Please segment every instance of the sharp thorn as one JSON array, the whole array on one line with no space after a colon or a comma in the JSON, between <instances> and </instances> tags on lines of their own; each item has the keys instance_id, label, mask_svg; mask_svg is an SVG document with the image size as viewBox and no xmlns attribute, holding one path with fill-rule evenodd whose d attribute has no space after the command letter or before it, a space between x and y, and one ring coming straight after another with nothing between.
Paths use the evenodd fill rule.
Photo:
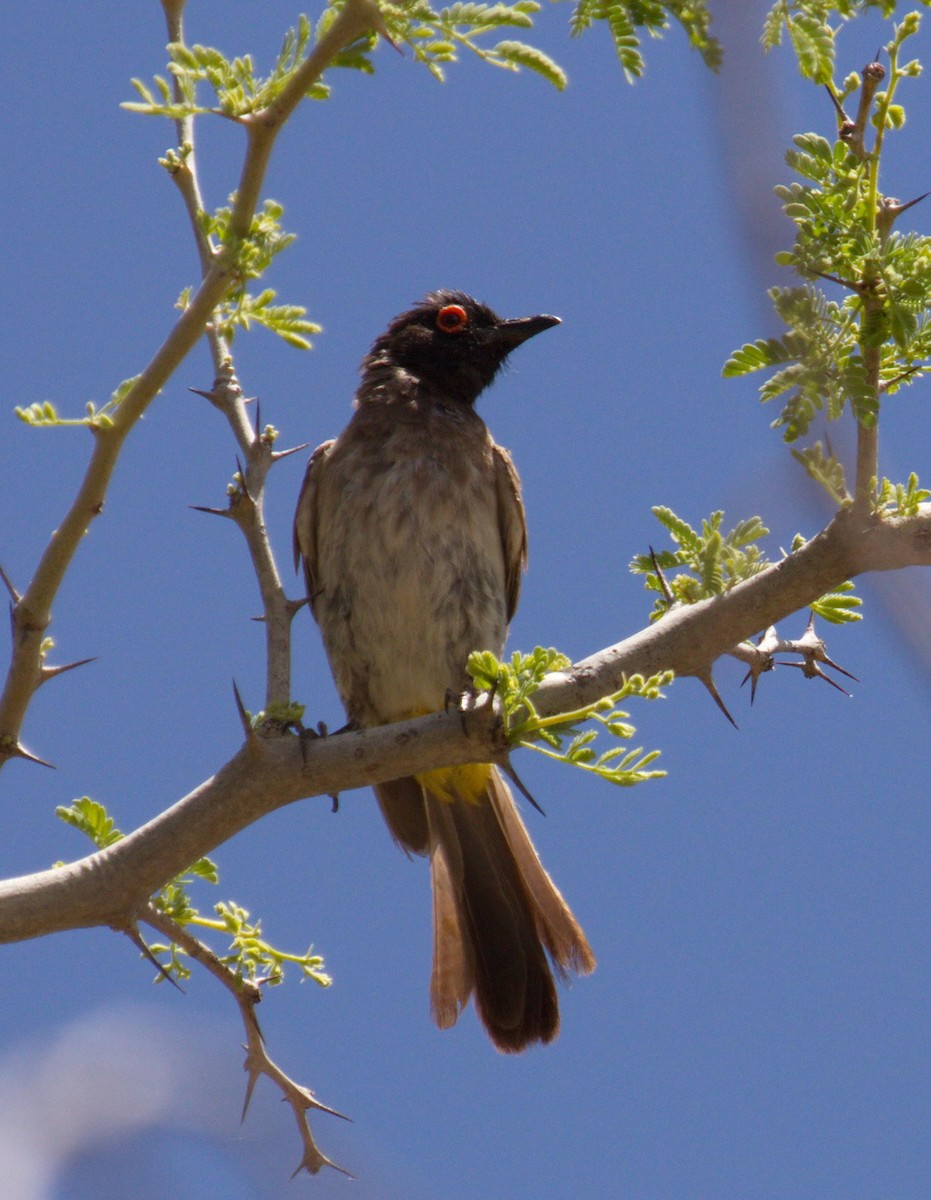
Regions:
<instances>
[{"instance_id":1,"label":"sharp thorn","mask_svg":"<svg viewBox=\"0 0 931 1200\"><path fill-rule=\"evenodd\" d=\"M45 682L50 679L77 668L91 663L97 661L96 657L90 657L82 660L78 660L70 663L58 666L43 667L41 673L41 682Z\"/></svg>"},{"instance_id":2,"label":"sharp thorn","mask_svg":"<svg viewBox=\"0 0 931 1200\"><path fill-rule=\"evenodd\" d=\"M806 268L807 273L811 275L837 284L855 292L861 292L862 286L859 282L847 279L828 273L821 272L810 268Z\"/></svg>"},{"instance_id":3,"label":"sharp thorn","mask_svg":"<svg viewBox=\"0 0 931 1200\"><path fill-rule=\"evenodd\" d=\"M860 683L859 678L843 668L825 655L822 661L828 666L855 682Z\"/></svg>"},{"instance_id":4,"label":"sharp thorn","mask_svg":"<svg viewBox=\"0 0 931 1200\"><path fill-rule=\"evenodd\" d=\"M165 979L184 995L184 989L168 970L156 957L139 932L137 927L134 925L123 930L144 957L154 966L161 977Z\"/></svg>"},{"instance_id":5,"label":"sharp thorn","mask_svg":"<svg viewBox=\"0 0 931 1200\"><path fill-rule=\"evenodd\" d=\"M274 451L271 456L273 462L275 462L306 449L310 446L310 443L304 443L282 451Z\"/></svg>"},{"instance_id":6,"label":"sharp thorn","mask_svg":"<svg viewBox=\"0 0 931 1200\"><path fill-rule=\"evenodd\" d=\"M0 566L0 577L8 592L14 605L18 604L22 598L12 583L12 582L2 566Z\"/></svg>"},{"instance_id":7,"label":"sharp thorn","mask_svg":"<svg viewBox=\"0 0 931 1200\"><path fill-rule=\"evenodd\" d=\"M252 1070L247 1067L248 1073L247 1087L246 1087L243 1106L241 1114L241 1125L245 1121L256 1083L261 1072Z\"/></svg>"},{"instance_id":8,"label":"sharp thorn","mask_svg":"<svg viewBox=\"0 0 931 1200\"><path fill-rule=\"evenodd\" d=\"M17 743L15 747L10 750L4 751L8 756L20 758L37 765L41 765L50 769L57 769L55 765L26 750L21 744Z\"/></svg>"},{"instance_id":9,"label":"sharp thorn","mask_svg":"<svg viewBox=\"0 0 931 1200\"><path fill-rule=\"evenodd\" d=\"M675 605L675 599L667 582L660 566L652 544L649 549L651 560L663 594L667 602L671 605Z\"/></svg>"},{"instance_id":10,"label":"sharp thorn","mask_svg":"<svg viewBox=\"0 0 931 1200\"><path fill-rule=\"evenodd\" d=\"M312 1102L309 1107L326 1113L353 1124L353 1119L342 1112L320 1102L312 1097Z\"/></svg>"},{"instance_id":11,"label":"sharp thorn","mask_svg":"<svg viewBox=\"0 0 931 1200\"><path fill-rule=\"evenodd\" d=\"M505 757L498 765L503 772L523 796L543 817L547 816L544 809L539 804L530 793L514 769L512 765L509 757Z\"/></svg>"},{"instance_id":12,"label":"sharp thorn","mask_svg":"<svg viewBox=\"0 0 931 1200\"><path fill-rule=\"evenodd\" d=\"M927 192L910 201L896 206L895 213L897 217L912 207L921 202L929 196L931 192Z\"/></svg>"},{"instance_id":13,"label":"sharp thorn","mask_svg":"<svg viewBox=\"0 0 931 1200\"><path fill-rule=\"evenodd\" d=\"M258 738L252 726L248 713L244 705L237 685L234 679L232 684L237 711L246 740L252 740Z\"/></svg>"},{"instance_id":14,"label":"sharp thorn","mask_svg":"<svg viewBox=\"0 0 931 1200\"><path fill-rule=\"evenodd\" d=\"M852 698L852 694L846 691L842 686L820 670L816 670L814 673L817 677L823 680L831 686L840 691L849 698Z\"/></svg>"},{"instance_id":15,"label":"sharp thorn","mask_svg":"<svg viewBox=\"0 0 931 1200\"><path fill-rule=\"evenodd\" d=\"M750 702L752 707L754 704L758 681L761 673L760 671L754 671L751 666L741 682L740 686L743 687L749 679L751 682L751 697Z\"/></svg>"},{"instance_id":16,"label":"sharp thorn","mask_svg":"<svg viewBox=\"0 0 931 1200\"><path fill-rule=\"evenodd\" d=\"M241 482L240 485L243 493L251 503L255 503L254 498L249 490L247 482L247 473L242 464L237 454L236 459L237 468Z\"/></svg>"},{"instance_id":17,"label":"sharp thorn","mask_svg":"<svg viewBox=\"0 0 931 1200\"><path fill-rule=\"evenodd\" d=\"M705 687L720 710L735 729L740 729L721 698L710 674L698 676L699 680Z\"/></svg>"},{"instance_id":18,"label":"sharp thorn","mask_svg":"<svg viewBox=\"0 0 931 1200\"><path fill-rule=\"evenodd\" d=\"M212 507L193 505L187 506L190 510L202 512L210 515L214 515L227 518L232 518L232 512L228 509L220 509Z\"/></svg>"},{"instance_id":19,"label":"sharp thorn","mask_svg":"<svg viewBox=\"0 0 931 1200\"><path fill-rule=\"evenodd\" d=\"M368 6L372 23L371 27L403 57L404 55L402 48L397 44L390 34L381 11L376 3L370 3Z\"/></svg>"},{"instance_id":20,"label":"sharp thorn","mask_svg":"<svg viewBox=\"0 0 931 1200\"><path fill-rule=\"evenodd\" d=\"M839 117L843 122L849 119L846 113L834 92L833 88L830 84L826 84L825 87Z\"/></svg>"}]
</instances>

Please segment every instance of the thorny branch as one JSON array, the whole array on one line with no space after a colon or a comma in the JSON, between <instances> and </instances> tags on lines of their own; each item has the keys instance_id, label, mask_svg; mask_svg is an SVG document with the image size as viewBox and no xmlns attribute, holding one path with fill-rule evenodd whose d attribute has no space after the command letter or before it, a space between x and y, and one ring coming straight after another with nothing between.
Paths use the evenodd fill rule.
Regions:
<instances>
[{"instance_id":1,"label":"thorny branch","mask_svg":"<svg viewBox=\"0 0 931 1200\"><path fill-rule=\"evenodd\" d=\"M0 882L0 941L16 941L60 930L97 925L128 926L138 918L155 890L191 863L262 816L304 797L323 796L444 765L503 761L509 749L493 705L482 705L465 712L450 711L367 730L352 730L308 742L296 737L264 738L253 733L225 766L190 794L117 843L72 865ZM790 556L716 598L677 608L657 623L543 681L533 700L541 717L574 711L618 690L627 676L672 670L678 675L707 676L715 660L847 579L867 571L931 564L931 505L924 505L917 516L905 518L861 518L853 507L841 511L824 531Z\"/></svg>"},{"instance_id":2,"label":"thorny branch","mask_svg":"<svg viewBox=\"0 0 931 1200\"><path fill-rule=\"evenodd\" d=\"M20 741L21 727L31 699L43 680L44 642L52 605L67 570L91 522L100 514L123 443L172 374L203 335L213 312L235 280L237 243L247 236L256 209L268 162L280 131L309 88L342 49L367 30L382 28L382 19L373 0L347 0L337 17L273 105L242 120L247 132L247 148L230 221L230 244L214 254L201 284L166 339L120 402L108 428L93 427L94 449L74 500L53 534L29 584L12 609L13 650L6 680L0 699L0 766L13 757L28 756ZM170 21L179 21L181 5L171 1L166 8Z\"/></svg>"},{"instance_id":3,"label":"thorny branch","mask_svg":"<svg viewBox=\"0 0 931 1200\"><path fill-rule=\"evenodd\" d=\"M338 1117L344 1115L317 1100L311 1091L294 1081L269 1057L257 1018L256 1007L263 997L259 982L240 977L220 960L209 947L192 935L190 931L151 905L147 905L140 915L140 919L177 945L193 960L199 962L233 997L239 1010L246 1036L244 1069L248 1075L242 1116L244 1120L256 1084L261 1076L267 1077L279 1090L295 1116L303 1148L302 1158L294 1174L304 1169L314 1176L326 1165L352 1177L350 1173L327 1157L319 1148L313 1136L307 1117L308 1110L319 1110Z\"/></svg>"}]
</instances>

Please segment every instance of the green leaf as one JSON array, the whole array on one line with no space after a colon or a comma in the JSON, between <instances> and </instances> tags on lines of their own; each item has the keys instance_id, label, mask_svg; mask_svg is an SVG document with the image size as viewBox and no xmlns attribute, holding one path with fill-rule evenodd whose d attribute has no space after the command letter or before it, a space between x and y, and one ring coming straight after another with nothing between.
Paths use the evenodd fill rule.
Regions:
<instances>
[{"instance_id":1,"label":"green leaf","mask_svg":"<svg viewBox=\"0 0 931 1200\"><path fill-rule=\"evenodd\" d=\"M669 672L648 679L632 676L617 693L574 711L549 717L539 717L534 708L532 696L546 676L570 668L570 660L556 650L537 647L529 656L515 651L509 662L500 662L489 652L476 652L469 656L467 669L475 685L483 690L494 690L503 710L508 739L512 744L534 749L550 758L596 774L610 782L626 786L665 774L644 769L656 758L656 751L644 756L640 750L629 752L626 747L610 749L599 758L593 746L600 732L605 732L614 739L629 740L636 730L614 706L620 700L634 695L656 700L672 679ZM587 721L595 721L595 728L578 728ZM625 756L620 766L615 762L620 752Z\"/></svg>"},{"instance_id":2,"label":"green leaf","mask_svg":"<svg viewBox=\"0 0 931 1200\"><path fill-rule=\"evenodd\" d=\"M862 606L862 599L853 593L854 585L851 581L847 581L812 603L809 607L814 613L835 626L862 620L862 615L859 610Z\"/></svg>"},{"instance_id":3,"label":"green leaf","mask_svg":"<svg viewBox=\"0 0 931 1200\"><path fill-rule=\"evenodd\" d=\"M845 502L848 498L844 469L841 463L831 455L825 453L822 443L818 442L812 447L800 451L792 450L793 456L805 469L811 478L825 488L834 503L839 505Z\"/></svg>"},{"instance_id":4,"label":"green leaf","mask_svg":"<svg viewBox=\"0 0 931 1200\"><path fill-rule=\"evenodd\" d=\"M570 33L576 37L597 23L607 23L615 50L628 82L634 83L644 73L644 61L640 50L641 38L639 30L644 29L653 37L660 37L666 32L672 19L678 22L688 38L691 47L699 52L708 67L716 71L721 61L721 46L710 33L711 15L705 0L637 0L576 0L570 19Z\"/></svg>"},{"instance_id":5,"label":"green leaf","mask_svg":"<svg viewBox=\"0 0 931 1200\"><path fill-rule=\"evenodd\" d=\"M206 857L202 857L190 866L185 874L189 874L194 876L214 885L218 884L219 880L218 868L212 860Z\"/></svg>"},{"instance_id":6,"label":"green leaf","mask_svg":"<svg viewBox=\"0 0 931 1200\"><path fill-rule=\"evenodd\" d=\"M518 68L522 67L535 72L559 90L563 90L568 82L566 75L554 61L541 51L533 47L517 41L503 41L494 46L492 53L506 63Z\"/></svg>"},{"instance_id":7,"label":"green leaf","mask_svg":"<svg viewBox=\"0 0 931 1200\"><path fill-rule=\"evenodd\" d=\"M814 14L803 12L796 12L788 19L788 30L798 61L799 69L804 76L819 84L827 84L832 80L834 61L834 34L827 22Z\"/></svg>"},{"instance_id":8,"label":"green leaf","mask_svg":"<svg viewBox=\"0 0 931 1200\"><path fill-rule=\"evenodd\" d=\"M665 506L654 506L651 510L654 516L667 528L674 540L686 550L694 553L699 551L701 544L700 536L690 525Z\"/></svg>"},{"instance_id":9,"label":"green leaf","mask_svg":"<svg viewBox=\"0 0 931 1200\"><path fill-rule=\"evenodd\" d=\"M765 20L760 42L767 53L781 44L783 31L788 19L788 0L778 0L769 11Z\"/></svg>"},{"instance_id":10,"label":"green leaf","mask_svg":"<svg viewBox=\"0 0 931 1200\"><path fill-rule=\"evenodd\" d=\"M757 543L770 532L758 516L742 519L730 532L722 533L724 512L716 511L703 521L700 533L665 507L657 506L652 510L680 547L674 553L667 550L635 557L630 566L633 573L645 575L645 589L662 594L654 603L651 620L659 619L669 610L671 602L689 604L717 595L759 572L766 564L765 556ZM684 567L671 578L670 572ZM661 570L665 585L659 575Z\"/></svg>"},{"instance_id":11,"label":"green leaf","mask_svg":"<svg viewBox=\"0 0 931 1200\"><path fill-rule=\"evenodd\" d=\"M72 801L70 806L57 806L54 813L63 821L89 838L97 849L103 849L121 840L124 836L115 826L114 822L103 805L86 796Z\"/></svg>"},{"instance_id":12,"label":"green leaf","mask_svg":"<svg viewBox=\"0 0 931 1200\"><path fill-rule=\"evenodd\" d=\"M723 367L722 374L725 378L741 376L787 360L792 356L783 342L775 337L744 344L740 349L734 351Z\"/></svg>"},{"instance_id":13,"label":"green leaf","mask_svg":"<svg viewBox=\"0 0 931 1200\"><path fill-rule=\"evenodd\" d=\"M874 499L874 506L882 515L908 518L918 516L922 505L926 504L931 497L931 491L920 487L917 474L912 471L905 484L894 484L884 478L875 490Z\"/></svg>"}]
</instances>

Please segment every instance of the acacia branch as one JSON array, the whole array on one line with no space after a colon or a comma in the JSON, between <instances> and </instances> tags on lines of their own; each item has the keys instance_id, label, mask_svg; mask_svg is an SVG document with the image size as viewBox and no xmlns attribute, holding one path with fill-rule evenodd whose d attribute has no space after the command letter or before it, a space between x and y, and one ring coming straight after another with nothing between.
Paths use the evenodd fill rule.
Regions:
<instances>
[{"instance_id":1,"label":"acacia branch","mask_svg":"<svg viewBox=\"0 0 931 1200\"><path fill-rule=\"evenodd\" d=\"M127 928L143 914L150 895L198 858L261 817L299 799L330 794L439 767L475 762L503 762L508 750L502 723L490 704L466 712L440 713L374 729L348 732L303 743L297 737L248 738L244 746L215 776L115 845L70 865L0 882L0 942L15 941L73 928L101 925ZM824 531L796 552L720 597L676 609L657 623L547 679L533 697L541 716L574 711L618 690L626 676L672 670L681 675L707 677L715 660L742 640L778 622L851 577L869 571L931 564L931 505L923 505L917 517L864 517L854 506L841 511Z\"/></svg>"},{"instance_id":2,"label":"acacia branch","mask_svg":"<svg viewBox=\"0 0 931 1200\"><path fill-rule=\"evenodd\" d=\"M248 236L271 154L282 127L309 89L342 49L371 28L383 29L382 19L373 0L347 0L331 26L295 74L276 102L267 109L241 120L248 133L248 143L230 223L231 238L215 257L195 295L157 352L121 400L108 427L94 426L95 447L74 500L53 534L21 599L13 607L13 646L10 666L0 700L0 764L23 752L19 742L22 724L31 699L42 681L43 642L51 617L51 606L80 543L95 517L102 511L109 483L123 444L147 408L203 334L213 312L236 280L238 244ZM168 8L179 19L180 6L176 2Z\"/></svg>"},{"instance_id":3,"label":"acacia branch","mask_svg":"<svg viewBox=\"0 0 931 1200\"><path fill-rule=\"evenodd\" d=\"M291 674L290 628L293 616L301 605L287 600L264 520L264 499L267 474L275 462L295 451L273 452L273 436L257 428L253 431L245 415L245 407L239 383L230 365L224 364L211 392L198 392L226 415L237 439L245 442L245 467L230 497L229 507L225 509L208 508L200 510L231 518L243 534L262 599L266 644L266 675L265 710L274 705L287 705L290 700ZM241 437L237 431L243 422L249 435Z\"/></svg>"},{"instance_id":4,"label":"acacia branch","mask_svg":"<svg viewBox=\"0 0 931 1200\"><path fill-rule=\"evenodd\" d=\"M574 665L565 677L572 685L571 704L579 708L617 690L624 677L636 674L651 675L668 668L680 675L703 677L715 660L739 642L775 624L850 578L871 571L895 570L914 565L931 565L931 505L923 505L917 517L879 517L852 506L841 510L822 532L789 556L718 597L675 609L655 625ZM561 676L544 681L533 700L538 712L547 715L568 706Z\"/></svg>"},{"instance_id":5,"label":"acacia branch","mask_svg":"<svg viewBox=\"0 0 931 1200\"><path fill-rule=\"evenodd\" d=\"M309 1110L318 1110L337 1116L343 1115L317 1100L311 1091L290 1078L269 1056L256 1014L256 1008L263 995L257 981L241 977L217 957L212 950L193 935L189 930L148 904L140 919L180 947L186 955L203 966L230 994L237 1004L247 1040L244 1068L248 1077L243 1114L244 1119L256 1083L261 1076L268 1078L279 1090L293 1112L300 1134L303 1151L301 1161L295 1173L304 1170L313 1175L328 1166L352 1178L350 1173L327 1157L319 1148L310 1126L307 1115Z\"/></svg>"}]
</instances>

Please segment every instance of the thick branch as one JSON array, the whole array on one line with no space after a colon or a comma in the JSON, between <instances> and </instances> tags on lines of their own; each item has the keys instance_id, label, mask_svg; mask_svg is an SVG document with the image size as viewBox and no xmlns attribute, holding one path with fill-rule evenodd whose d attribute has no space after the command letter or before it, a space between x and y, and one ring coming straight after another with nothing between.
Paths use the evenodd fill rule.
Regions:
<instances>
[{"instance_id":1,"label":"thick branch","mask_svg":"<svg viewBox=\"0 0 931 1200\"><path fill-rule=\"evenodd\" d=\"M68 866L0 883L0 941L15 941L66 929L96 925L126 927L141 913L149 896L193 861L267 813L302 798L329 794L445 765L501 760L507 749L500 724L489 704L467 712L441 713L393 725L305 742L306 762L298 738L250 739L234 758L195 791L114 846ZM847 509L802 549L719 598L674 610L660 622L550 678L534 696L541 715L571 711L619 688L623 676L672 669L681 675L707 675L714 660L738 642L780 620L848 578L866 571L898 569L910 565L931 565L931 504L915 517L878 520Z\"/></svg>"},{"instance_id":2,"label":"thick branch","mask_svg":"<svg viewBox=\"0 0 931 1200\"><path fill-rule=\"evenodd\" d=\"M931 505L923 505L919 517L881 519L852 507L840 511L828 527L796 552L718 598L675 609L656 624L574 665L567 676L546 679L533 700L543 716L585 705L619 689L625 676L672 670L678 675L707 675L713 662L737 643L769 627L849 579L869 571L895 570L914 565L931 565ZM571 694L566 694L565 683L571 684Z\"/></svg>"},{"instance_id":3,"label":"thick branch","mask_svg":"<svg viewBox=\"0 0 931 1200\"><path fill-rule=\"evenodd\" d=\"M367 731L349 732L304 743L294 736L263 740L253 736L223 768L187 796L118 843L73 864L0 883L0 942L16 941L54 931L98 925L129 926L141 914L150 895L189 864L259 818L298 799L327 795L436 766L496 760L507 750L499 719L488 704L464 714L454 710Z\"/></svg>"}]
</instances>

